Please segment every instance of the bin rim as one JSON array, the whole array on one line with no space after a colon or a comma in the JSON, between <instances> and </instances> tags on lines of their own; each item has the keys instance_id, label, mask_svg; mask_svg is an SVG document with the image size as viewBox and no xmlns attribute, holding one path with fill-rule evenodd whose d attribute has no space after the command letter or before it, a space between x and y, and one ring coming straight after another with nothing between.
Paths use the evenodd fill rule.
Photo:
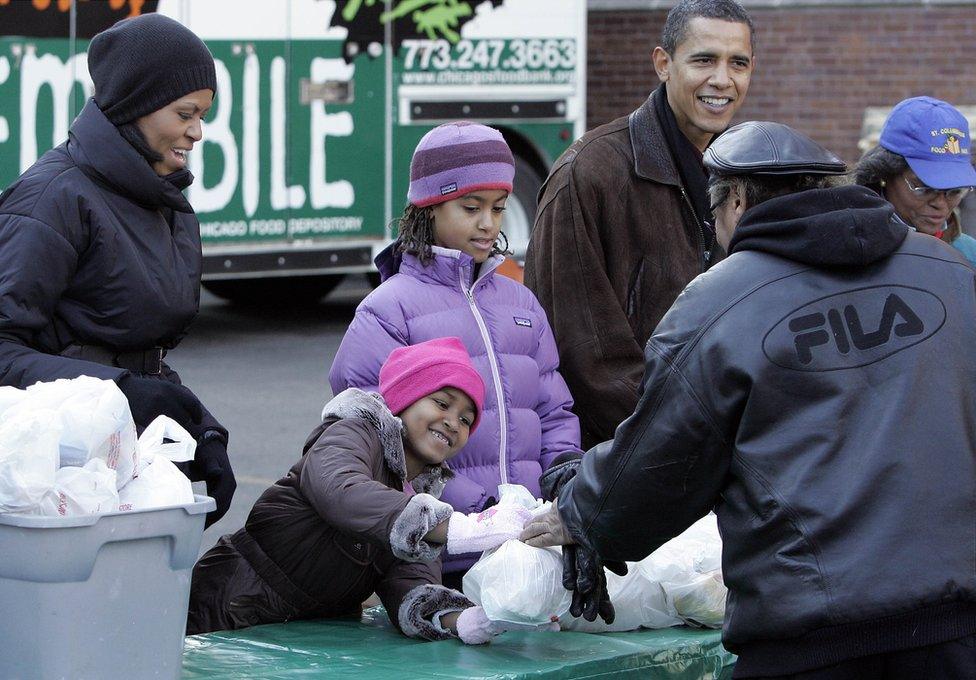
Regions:
<instances>
[{"instance_id":1,"label":"bin rim","mask_svg":"<svg viewBox=\"0 0 976 680\"><path fill-rule=\"evenodd\" d=\"M55 529L86 526L94 526L100 519L109 517L132 516L166 510L183 509L188 515L195 515L207 513L215 509L216 505L213 498L198 494L194 494L194 502L190 504L162 506L140 510L122 511L113 511L105 513L64 517L47 516L16 513L0 513L0 525L34 528L50 528Z\"/></svg>"}]
</instances>

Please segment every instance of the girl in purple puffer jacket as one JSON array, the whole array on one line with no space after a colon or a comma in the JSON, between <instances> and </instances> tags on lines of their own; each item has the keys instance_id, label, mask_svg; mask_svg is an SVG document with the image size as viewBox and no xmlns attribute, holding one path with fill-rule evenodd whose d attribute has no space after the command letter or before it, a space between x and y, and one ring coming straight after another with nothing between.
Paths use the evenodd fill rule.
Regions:
<instances>
[{"instance_id":1,"label":"girl in purple puffer jacket","mask_svg":"<svg viewBox=\"0 0 976 680\"><path fill-rule=\"evenodd\" d=\"M453 122L436 127L422 138L413 155L407 207L399 221L399 239L376 258L383 283L361 303L336 355L329 375L334 394L351 387L375 391L380 367L392 349L444 336L460 336L487 387L480 427L450 465L456 476L446 485L442 498L460 512L477 512L493 502L499 483L521 484L540 497L539 477L559 454L580 453L580 425L571 410L572 398L558 370L558 353L546 315L530 289L494 272L505 258L498 241L506 201L513 187L514 158L502 135L492 128L469 122ZM444 561L445 582L450 582L471 565L477 555L465 555Z\"/></svg>"}]
</instances>

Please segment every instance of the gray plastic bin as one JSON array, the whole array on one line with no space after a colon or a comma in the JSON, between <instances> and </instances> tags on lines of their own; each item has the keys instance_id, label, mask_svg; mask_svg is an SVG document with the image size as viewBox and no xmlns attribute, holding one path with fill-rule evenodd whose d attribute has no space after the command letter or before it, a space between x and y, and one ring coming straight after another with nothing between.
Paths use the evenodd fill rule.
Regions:
<instances>
[{"instance_id":1,"label":"gray plastic bin","mask_svg":"<svg viewBox=\"0 0 976 680\"><path fill-rule=\"evenodd\" d=\"M41 679L180 678L191 571L200 548L206 513L216 507L212 498L196 495L194 504L151 510L65 518L0 514L0 679Z\"/></svg>"}]
</instances>

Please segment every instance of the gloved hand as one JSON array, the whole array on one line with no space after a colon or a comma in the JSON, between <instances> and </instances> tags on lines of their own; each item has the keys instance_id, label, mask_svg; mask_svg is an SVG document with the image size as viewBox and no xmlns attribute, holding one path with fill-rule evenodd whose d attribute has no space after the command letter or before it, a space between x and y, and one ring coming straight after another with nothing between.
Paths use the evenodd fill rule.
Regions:
<instances>
[{"instance_id":1,"label":"gloved hand","mask_svg":"<svg viewBox=\"0 0 976 680\"><path fill-rule=\"evenodd\" d=\"M596 553L581 545L574 544L562 546L563 568L563 587L573 592L570 612L573 617L581 616L592 623L598 615L609 625L615 619L615 612L608 594L604 566L619 575L627 574L627 566L622 562L609 562L604 565ZM544 499L556 500L565 484L575 477L579 470L582 459L580 454L567 453L556 458L553 463L539 479Z\"/></svg>"},{"instance_id":2,"label":"gloved hand","mask_svg":"<svg viewBox=\"0 0 976 680\"><path fill-rule=\"evenodd\" d=\"M210 526L224 516L230 506L236 487L236 481L227 455L226 440L215 431L211 431L217 436L205 436L203 442L197 447L195 457L190 466L194 476L205 481L208 495L215 499L217 509L207 514L205 528Z\"/></svg>"},{"instance_id":3,"label":"gloved hand","mask_svg":"<svg viewBox=\"0 0 976 680\"><path fill-rule=\"evenodd\" d=\"M203 432L201 428L204 418L205 410L197 397L187 387L162 379L141 377L131 373L125 373L117 381L118 386L128 400L135 423L140 434L158 415L167 415L178 423L199 441Z\"/></svg>"},{"instance_id":4,"label":"gloved hand","mask_svg":"<svg viewBox=\"0 0 976 680\"><path fill-rule=\"evenodd\" d=\"M523 507L512 503L493 505L480 513L467 515L455 511L449 519L446 549L449 554L459 554L471 552L479 552L493 548L513 538L518 538L525 524L532 516L530 511Z\"/></svg>"},{"instance_id":5,"label":"gloved hand","mask_svg":"<svg viewBox=\"0 0 976 680\"><path fill-rule=\"evenodd\" d=\"M475 606L465 609L458 617L456 623L457 632L460 639L466 644L474 645L487 643L495 636L509 630L559 631L559 625L557 621L539 625L519 624L489 620L481 606Z\"/></svg>"},{"instance_id":6,"label":"gloved hand","mask_svg":"<svg viewBox=\"0 0 976 680\"><path fill-rule=\"evenodd\" d=\"M604 564L595 552L583 546L575 544L562 546L563 570L562 582L565 589L572 591L570 614L575 617L583 616L585 620L592 622L599 615L608 625L613 623L616 614L609 597L604 566L619 575L624 576L628 570L624 562L608 562Z\"/></svg>"},{"instance_id":7,"label":"gloved hand","mask_svg":"<svg viewBox=\"0 0 976 680\"><path fill-rule=\"evenodd\" d=\"M198 442L194 460L176 465L191 481L206 481L208 495L215 499L216 509L207 515L206 527L219 520L228 510L237 485L227 454L227 432L203 406L197 397L186 387L164 379L146 378L127 372L117 380L117 384L129 402L133 418L140 432L159 415L167 415L185 428Z\"/></svg>"}]
</instances>

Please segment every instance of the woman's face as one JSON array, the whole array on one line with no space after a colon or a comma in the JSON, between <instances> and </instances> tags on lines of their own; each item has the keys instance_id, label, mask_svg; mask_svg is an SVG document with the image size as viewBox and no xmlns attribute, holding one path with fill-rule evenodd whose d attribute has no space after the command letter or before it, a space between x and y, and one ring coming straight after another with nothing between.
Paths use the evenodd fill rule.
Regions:
<instances>
[{"instance_id":1,"label":"woman's face","mask_svg":"<svg viewBox=\"0 0 976 680\"><path fill-rule=\"evenodd\" d=\"M183 169L188 161L188 155L194 144L202 139L202 122L212 106L213 92L208 89L201 89L183 96L157 111L137 119L136 124L146 139L150 148L162 156L162 160L152 163L153 170L161 177Z\"/></svg>"},{"instance_id":2,"label":"woman's face","mask_svg":"<svg viewBox=\"0 0 976 680\"><path fill-rule=\"evenodd\" d=\"M477 264L483 263L488 259L495 242L500 232L508 192L504 190L479 190L433 207L435 245L447 248L459 250L471 256Z\"/></svg>"},{"instance_id":3,"label":"woman's face","mask_svg":"<svg viewBox=\"0 0 976 680\"><path fill-rule=\"evenodd\" d=\"M943 230L946 221L951 213L959 205L966 192L957 192L956 196L950 197L944 192L928 192L931 196L919 195L912 187L920 189L928 188L911 169L907 170L885 182L885 197L893 206L901 219L921 232L932 235Z\"/></svg>"}]
</instances>

